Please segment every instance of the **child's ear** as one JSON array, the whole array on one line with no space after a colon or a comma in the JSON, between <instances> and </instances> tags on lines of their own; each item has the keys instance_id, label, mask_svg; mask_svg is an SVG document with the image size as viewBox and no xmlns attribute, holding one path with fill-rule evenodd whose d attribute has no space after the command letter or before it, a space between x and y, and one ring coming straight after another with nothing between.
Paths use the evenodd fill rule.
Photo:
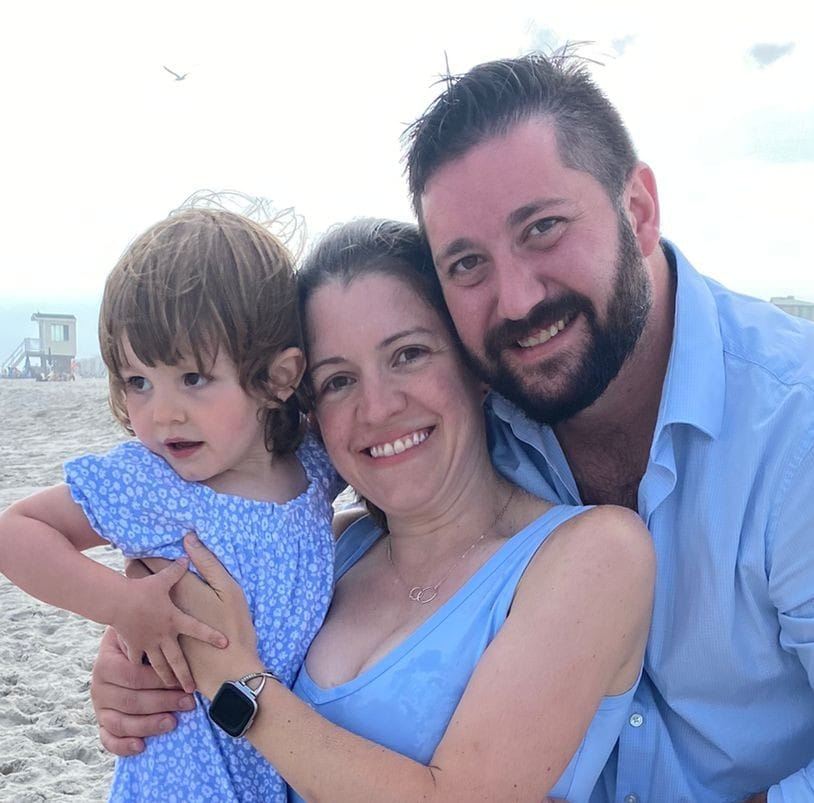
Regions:
<instances>
[{"instance_id":1,"label":"child's ear","mask_svg":"<svg viewBox=\"0 0 814 803\"><path fill-rule=\"evenodd\" d=\"M268 371L269 383L274 394L282 403L289 398L301 381L306 367L305 355L301 349L294 347L289 347L277 353L269 365Z\"/></svg>"}]
</instances>

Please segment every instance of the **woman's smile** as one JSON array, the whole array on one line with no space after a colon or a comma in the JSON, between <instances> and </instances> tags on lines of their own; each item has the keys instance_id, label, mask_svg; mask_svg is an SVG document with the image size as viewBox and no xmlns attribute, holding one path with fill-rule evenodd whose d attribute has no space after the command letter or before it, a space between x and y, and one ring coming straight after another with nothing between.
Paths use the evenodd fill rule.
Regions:
<instances>
[{"instance_id":1,"label":"woman's smile","mask_svg":"<svg viewBox=\"0 0 814 803\"><path fill-rule=\"evenodd\" d=\"M376 459L385 458L399 455L422 444L429 436L434 428L431 427L414 431L390 441L374 444L366 450L370 456Z\"/></svg>"},{"instance_id":2,"label":"woman's smile","mask_svg":"<svg viewBox=\"0 0 814 803\"><path fill-rule=\"evenodd\" d=\"M424 508L451 479L465 476L483 452L483 422L480 387L465 367L445 322L407 283L391 275L372 273L347 283L329 282L318 288L308 300L306 315L311 379L316 395L316 411L327 450L342 477L359 492L381 508L408 510Z\"/></svg>"}]
</instances>

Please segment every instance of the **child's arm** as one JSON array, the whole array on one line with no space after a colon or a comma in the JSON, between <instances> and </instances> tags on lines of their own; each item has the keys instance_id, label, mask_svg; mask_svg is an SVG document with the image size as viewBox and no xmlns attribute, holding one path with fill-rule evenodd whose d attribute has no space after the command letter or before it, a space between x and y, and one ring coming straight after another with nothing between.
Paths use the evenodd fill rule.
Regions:
<instances>
[{"instance_id":1,"label":"child's arm","mask_svg":"<svg viewBox=\"0 0 814 803\"><path fill-rule=\"evenodd\" d=\"M181 611L170 599L170 590L186 571L187 559L177 561L151 577L131 580L80 553L84 550L107 543L91 526L80 506L74 502L66 485L58 485L15 503L0 515L0 572L21 589L45 602L115 628L126 645L129 659L139 663L144 652L166 685L175 685L177 679L187 692L195 689L191 673L178 644L178 635L185 634L217 646L225 646L226 641L222 634Z\"/></svg>"}]
</instances>

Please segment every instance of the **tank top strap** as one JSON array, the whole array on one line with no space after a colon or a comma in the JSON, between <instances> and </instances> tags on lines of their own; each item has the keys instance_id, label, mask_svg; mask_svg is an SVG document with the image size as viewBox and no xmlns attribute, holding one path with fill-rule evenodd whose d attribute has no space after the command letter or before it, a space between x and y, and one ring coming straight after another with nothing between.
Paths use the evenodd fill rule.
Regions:
<instances>
[{"instance_id":1,"label":"tank top strap","mask_svg":"<svg viewBox=\"0 0 814 803\"><path fill-rule=\"evenodd\" d=\"M510 538L487 562L483 568L489 570L479 572L472 580L480 580L478 594L494 615L501 619L507 616L517 590L518 585L528 567L540 548L552 534L562 525L590 509L590 506L555 505Z\"/></svg>"},{"instance_id":2,"label":"tank top strap","mask_svg":"<svg viewBox=\"0 0 814 803\"><path fill-rule=\"evenodd\" d=\"M372 546L383 534L381 528L377 526L369 515L365 515L354 522L342 533L336 543L335 558L335 581L339 580Z\"/></svg>"},{"instance_id":3,"label":"tank top strap","mask_svg":"<svg viewBox=\"0 0 814 803\"><path fill-rule=\"evenodd\" d=\"M517 582L541 545L557 527L589 509L587 506L555 505L508 540L486 563L494 570L499 569L505 582L507 571L517 573ZM381 528L377 526L369 516L364 516L353 523L343 532L336 544L336 562L335 579L339 580L373 545L383 534Z\"/></svg>"}]
</instances>

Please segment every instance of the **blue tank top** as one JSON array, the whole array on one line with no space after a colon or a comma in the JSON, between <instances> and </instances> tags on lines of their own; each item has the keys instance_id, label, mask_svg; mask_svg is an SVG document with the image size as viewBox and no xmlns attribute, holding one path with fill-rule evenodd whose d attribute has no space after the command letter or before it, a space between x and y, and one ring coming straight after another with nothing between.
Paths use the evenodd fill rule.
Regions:
<instances>
[{"instance_id":1,"label":"blue tank top","mask_svg":"<svg viewBox=\"0 0 814 803\"><path fill-rule=\"evenodd\" d=\"M538 548L557 527L589 508L560 505L552 508L503 544L446 603L389 653L352 680L332 688L321 688L311 678L304 663L292 690L326 719L352 732L427 765L449 723L479 659L506 620L518 583ZM575 755L549 794L572 802L587 801L625 722L636 685L625 693L603 699ZM382 534L367 516L352 524L337 542L336 576L337 580L364 555ZM303 801L292 788L289 799L295 803ZM364 779L360 778L360 799L365 798Z\"/></svg>"}]
</instances>

